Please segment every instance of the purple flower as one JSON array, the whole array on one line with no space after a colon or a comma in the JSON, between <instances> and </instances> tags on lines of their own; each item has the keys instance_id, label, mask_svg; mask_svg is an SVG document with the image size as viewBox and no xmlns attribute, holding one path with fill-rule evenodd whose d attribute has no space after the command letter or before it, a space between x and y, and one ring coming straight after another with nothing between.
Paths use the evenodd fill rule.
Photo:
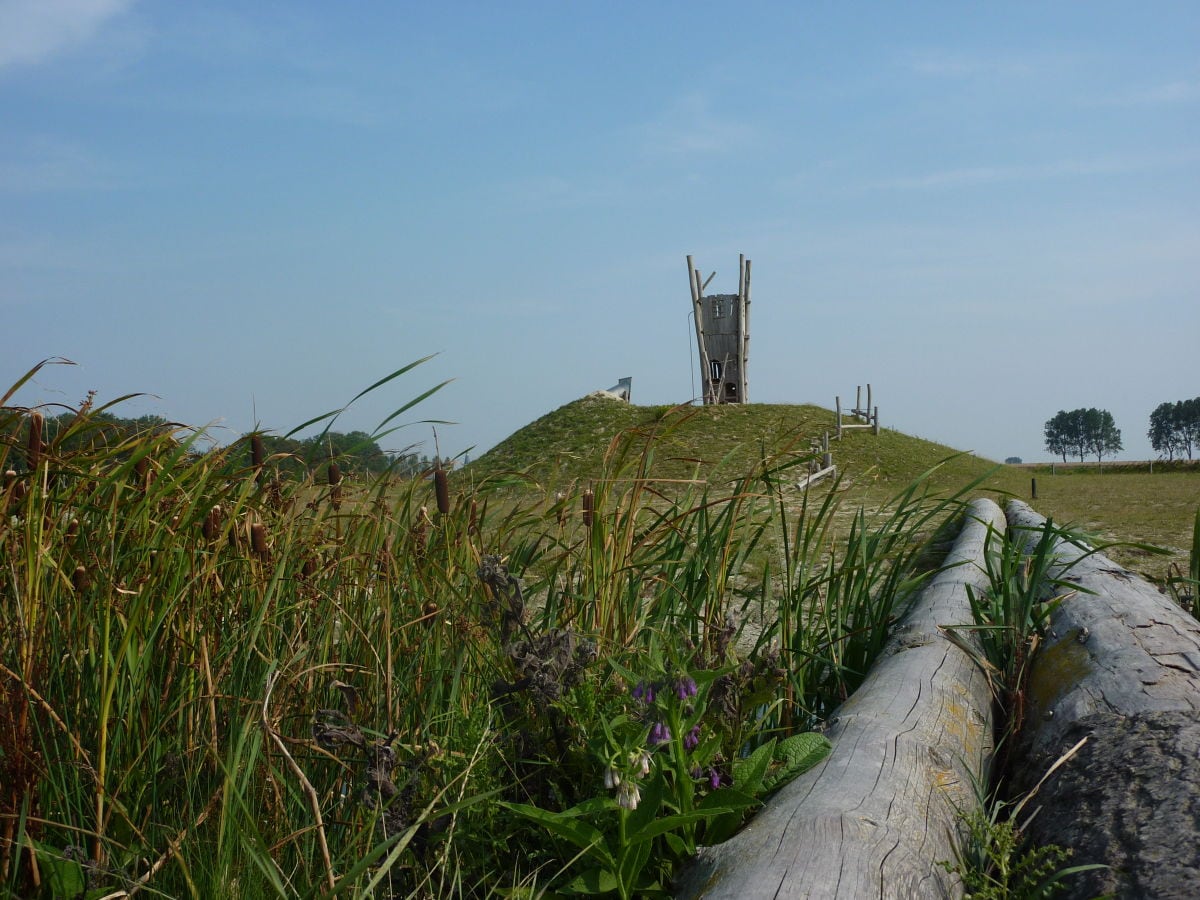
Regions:
<instances>
[{"instance_id":1,"label":"purple flower","mask_svg":"<svg viewBox=\"0 0 1200 900\"><path fill-rule=\"evenodd\" d=\"M652 704L655 699L655 690L653 684L645 682L639 682L632 692L634 699L646 705Z\"/></svg>"},{"instance_id":2,"label":"purple flower","mask_svg":"<svg viewBox=\"0 0 1200 900\"><path fill-rule=\"evenodd\" d=\"M724 784L732 784L732 779L724 774L716 767L709 768L709 785L714 790L718 789Z\"/></svg>"},{"instance_id":3,"label":"purple flower","mask_svg":"<svg viewBox=\"0 0 1200 900\"><path fill-rule=\"evenodd\" d=\"M651 747L668 742L672 739L669 727L664 722L656 722L651 728L648 736L647 743Z\"/></svg>"},{"instance_id":4,"label":"purple flower","mask_svg":"<svg viewBox=\"0 0 1200 900\"><path fill-rule=\"evenodd\" d=\"M690 751L695 749L700 744L700 725L696 723L684 738L683 743L686 750Z\"/></svg>"},{"instance_id":5,"label":"purple flower","mask_svg":"<svg viewBox=\"0 0 1200 900\"><path fill-rule=\"evenodd\" d=\"M697 685L693 678L687 676L677 681L674 686L676 696L682 701L697 696Z\"/></svg>"}]
</instances>

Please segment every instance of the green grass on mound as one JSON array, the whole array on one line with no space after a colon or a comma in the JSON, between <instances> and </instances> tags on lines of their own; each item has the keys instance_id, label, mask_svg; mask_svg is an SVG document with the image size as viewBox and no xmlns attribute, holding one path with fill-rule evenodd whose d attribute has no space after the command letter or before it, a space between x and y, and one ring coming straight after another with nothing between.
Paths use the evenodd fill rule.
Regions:
<instances>
[{"instance_id":1,"label":"green grass on mound","mask_svg":"<svg viewBox=\"0 0 1200 900\"><path fill-rule=\"evenodd\" d=\"M638 406L594 395L566 404L522 428L465 468L464 475L476 484L510 479L527 491L550 492L593 482L605 471L605 454L625 451L636 458L650 441L648 476L662 481L655 488L669 495L687 486L671 480L698 479L716 488L731 487L767 457L795 453L797 478L805 473L812 443L834 428L834 412L812 404L752 404L699 407ZM842 440L829 442L850 506L877 507L925 473L934 470L927 483L932 492L950 493L990 471L979 490L993 492L1002 503L1006 493L1028 501L1054 521L1087 529L1103 540L1148 543L1172 549L1172 557L1151 556L1134 549L1113 549L1109 554L1118 562L1153 578L1166 577L1170 564L1186 567L1195 512L1200 502L1200 470L1196 466L1156 463L1152 475L1147 465L1062 466L1007 466L884 427L878 436L866 431L847 432ZM1032 480L1038 480L1038 498L1032 498Z\"/></svg>"},{"instance_id":2,"label":"green grass on mound","mask_svg":"<svg viewBox=\"0 0 1200 900\"><path fill-rule=\"evenodd\" d=\"M649 476L661 479L699 479L716 486L737 481L767 456L782 452L808 458L813 443L834 430L834 412L814 405L786 404L751 404L698 407L638 406L593 395L564 405L520 429L466 468L476 483L519 473L546 490L596 477L603 469L603 459L622 434L636 444L655 441ZM974 456L957 454L954 449L884 428L878 436L865 432L847 432L842 441L830 440L834 463L851 477L888 491L906 486L912 478L954 456L937 474L937 485L960 485L992 468L996 464Z\"/></svg>"}]
</instances>

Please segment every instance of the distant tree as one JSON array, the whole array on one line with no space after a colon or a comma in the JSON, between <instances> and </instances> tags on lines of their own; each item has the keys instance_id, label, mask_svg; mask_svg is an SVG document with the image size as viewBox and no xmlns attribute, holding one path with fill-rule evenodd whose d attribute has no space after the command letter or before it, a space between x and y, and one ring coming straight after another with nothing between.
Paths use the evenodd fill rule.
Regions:
<instances>
[{"instance_id":1,"label":"distant tree","mask_svg":"<svg viewBox=\"0 0 1200 900\"><path fill-rule=\"evenodd\" d=\"M1099 463L1106 456L1112 456L1123 449L1120 430L1115 425L1113 417L1109 411L1090 408L1085 411L1082 418L1084 443L1089 454L1095 454Z\"/></svg>"},{"instance_id":2,"label":"distant tree","mask_svg":"<svg viewBox=\"0 0 1200 900\"><path fill-rule=\"evenodd\" d=\"M1095 455L1098 461L1123 449L1120 430L1116 427L1111 413L1106 410L1080 408L1072 411L1060 411L1051 419L1046 422L1044 428L1045 446L1048 451L1060 455L1065 463L1069 454L1076 457L1082 462L1090 455Z\"/></svg>"},{"instance_id":3,"label":"distant tree","mask_svg":"<svg viewBox=\"0 0 1200 900\"><path fill-rule=\"evenodd\" d=\"M1022 464L1022 458L1017 456L1011 456L1005 459L1005 464L1016 465Z\"/></svg>"},{"instance_id":4,"label":"distant tree","mask_svg":"<svg viewBox=\"0 0 1200 900\"><path fill-rule=\"evenodd\" d=\"M1200 397L1189 400L1162 403L1151 413L1149 430L1147 435L1155 452L1166 455L1168 459L1174 459L1175 455L1186 455L1189 460L1193 458L1193 450L1200 445Z\"/></svg>"},{"instance_id":5,"label":"distant tree","mask_svg":"<svg viewBox=\"0 0 1200 900\"><path fill-rule=\"evenodd\" d=\"M1055 416L1046 422L1044 427L1045 449L1049 452L1061 456L1064 463L1066 462L1067 454L1069 447L1067 413L1060 410Z\"/></svg>"},{"instance_id":6,"label":"distant tree","mask_svg":"<svg viewBox=\"0 0 1200 900\"><path fill-rule=\"evenodd\" d=\"M1068 454L1075 455L1082 461L1089 450L1085 436L1084 418L1087 411L1082 408L1071 411L1060 411L1051 419L1046 422L1044 427L1045 447L1049 452L1061 455L1063 462L1067 461Z\"/></svg>"},{"instance_id":7,"label":"distant tree","mask_svg":"<svg viewBox=\"0 0 1200 900\"><path fill-rule=\"evenodd\" d=\"M1166 456L1168 460L1173 460L1176 452L1182 450L1175 426L1175 404L1168 402L1164 402L1154 409L1150 416L1150 425L1147 435L1154 451Z\"/></svg>"},{"instance_id":8,"label":"distant tree","mask_svg":"<svg viewBox=\"0 0 1200 900\"><path fill-rule=\"evenodd\" d=\"M1193 447L1200 447L1200 397L1178 403L1180 408L1179 419L1184 448L1190 461Z\"/></svg>"},{"instance_id":9,"label":"distant tree","mask_svg":"<svg viewBox=\"0 0 1200 900\"><path fill-rule=\"evenodd\" d=\"M365 432L353 431L348 433L328 432L323 435L303 441L304 454L311 467L316 467L331 459L337 459L344 469L361 473L380 473L388 467L389 459L371 436Z\"/></svg>"}]
</instances>

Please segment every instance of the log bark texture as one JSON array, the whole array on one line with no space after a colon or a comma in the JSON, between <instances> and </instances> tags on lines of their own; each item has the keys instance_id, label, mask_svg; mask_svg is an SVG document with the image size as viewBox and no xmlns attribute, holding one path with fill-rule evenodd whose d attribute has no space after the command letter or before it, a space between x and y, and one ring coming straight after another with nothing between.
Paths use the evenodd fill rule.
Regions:
<instances>
[{"instance_id":1,"label":"log bark texture","mask_svg":"<svg viewBox=\"0 0 1200 900\"><path fill-rule=\"evenodd\" d=\"M861 687L831 718L827 735L834 747L826 761L786 786L733 838L721 845L704 848L678 881L677 898L903 898L960 897L962 886L936 863L954 858L959 809L975 805L971 778L986 779L992 751L992 703L986 678L969 656L945 638L938 626L972 623L966 586L982 589L986 579L981 567L988 527L1004 532L1004 515L989 499L971 503L965 521L945 563L949 565L929 582Z\"/></svg>"},{"instance_id":2,"label":"log bark texture","mask_svg":"<svg viewBox=\"0 0 1200 900\"><path fill-rule=\"evenodd\" d=\"M1042 807L1027 830L1035 844L1056 843L1073 850L1071 864L1101 862L1112 867L1076 877L1064 897L1175 898L1190 900L1200 896L1200 623L1142 579L1100 554L1085 557L1086 551L1068 541L1058 541L1055 554L1062 562L1051 574L1086 589L1063 601L1052 615L1047 638L1034 656L1027 687L1025 724L1017 746L1020 764L1012 782L1017 791L1029 790L1056 759L1085 735L1090 741L1044 784L1033 803ZM1031 547L1046 521L1022 502L1008 504L1009 530Z\"/></svg>"}]
</instances>

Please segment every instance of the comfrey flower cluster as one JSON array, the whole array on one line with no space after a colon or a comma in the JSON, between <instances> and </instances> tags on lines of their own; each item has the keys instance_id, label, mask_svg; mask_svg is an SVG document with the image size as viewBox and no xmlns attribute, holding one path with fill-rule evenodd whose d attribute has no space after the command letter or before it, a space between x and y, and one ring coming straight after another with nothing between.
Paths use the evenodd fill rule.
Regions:
<instances>
[{"instance_id":1,"label":"comfrey flower cluster","mask_svg":"<svg viewBox=\"0 0 1200 900\"><path fill-rule=\"evenodd\" d=\"M699 692L696 680L687 674L672 680L656 682L641 681L631 690L631 696L641 710L638 718L650 724L644 739L645 746L631 751L617 751L610 759L605 771L605 788L617 791L617 803L625 809L635 809L640 799L638 780L648 775L651 767L651 752L663 751L673 755L682 752L687 760L679 759L677 764L697 782L706 783L714 789L731 781L715 766L703 767L693 754L702 746L703 731L701 723L690 719L696 714L695 703ZM676 736L672 728L679 728L681 751L671 749Z\"/></svg>"},{"instance_id":2,"label":"comfrey flower cluster","mask_svg":"<svg viewBox=\"0 0 1200 900\"><path fill-rule=\"evenodd\" d=\"M641 797L637 781L649 774L651 766L650 754L644 750L637 750L628 754L628 766L623 773L619 758L612 759L605 771L604 782L606 789L616 789L618 805L629 810L636 809Z\"/></svg>"},{"instance_id":3,"label":"comfrey flower cluster","mask_svg":"<svg viewBox=\"0 0 1200 900\"><path fill-rule=\"evenodd\" d=\"M688 675L671 682L670 688L675 697L684 704L684 712L689 715L693 713L694 709L690 701L697 696L698 690L695 680ZM653 683L639 682L632 692L632 697L642 705L648 707L655 707L660 688ZM651 726L647 741L650 748L671 742L672 736L669 724L661 719L657 719ZM697 730L698 724L693 730Z\"/></svg>"}]
</instances>

